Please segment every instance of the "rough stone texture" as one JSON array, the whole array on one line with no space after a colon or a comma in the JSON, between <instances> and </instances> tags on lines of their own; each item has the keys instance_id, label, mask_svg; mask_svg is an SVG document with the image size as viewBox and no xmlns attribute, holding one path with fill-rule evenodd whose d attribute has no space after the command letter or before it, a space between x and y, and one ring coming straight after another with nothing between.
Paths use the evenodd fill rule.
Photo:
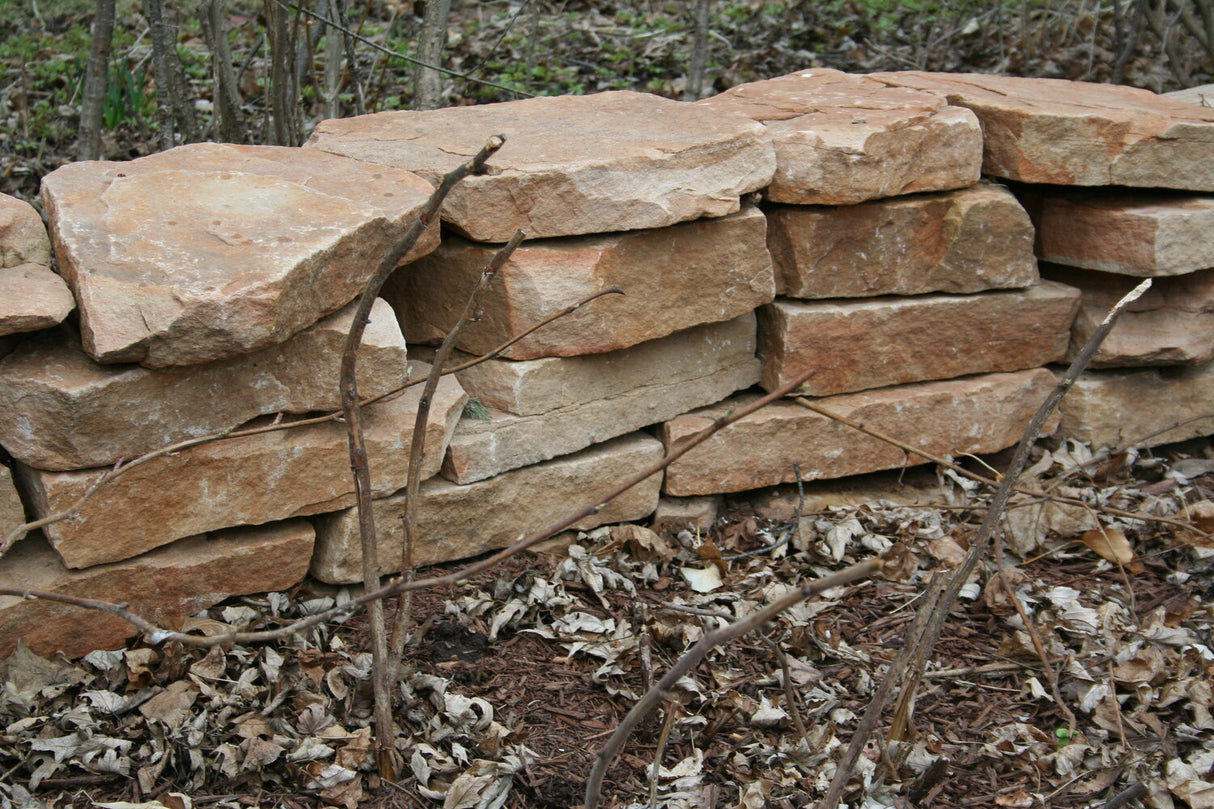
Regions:
<instances>
[{"instance_id":1,"label":"rough stone texture","mask_svg":"<svg viewBox=\"0 0 1214 809\"><path fill-rule=\"evenodd\" d=\"M682 497L661 497L653 514L651 526L655 532L665 532L673 537L684 531L693 531L706 536L718 517L722 498L718 496Z\"/></svg>"},{"instance_id":2,"label":"rough stone texture","mask_svg":"<svg viewBox=\"0 0 1214 809\"><path fill-rule=\"evenodd\" d=\"M873 74L869 77L893 86L908 87L934 92L955 105L971 108L981 121L985 143L983 173L1026 182L1066 185L1116 185L1214 191L1214 110L1131 87L1061 80L972 74L901 72Z\"/></svg>"},{"instance_id":3,"label":"rough stone texture","mask_svg":"<svg viewBox=\"0 0 1214 809\"><path fill-rule=\"evenodd\" d=\"M458 485L437 477L421 484L421 502L416 518L418 541L414 548L414 563L419 566L474 556L491 549L505 547L525 535L548 527L613 489L621 480L657 462L664 454L660 442L641 433L621 437L568 456L509 472L472 485ZM352 510L317 518L317 548L311 571L316 578L333 583L361 582L361 557L356 513ZM642 519L655 511L662 479L660 473L635 486L595 514L574 524L583 531L604 524ZM401 512L404 495L395 495L374 501L383 574L401 570Z\"/></svg>"},{"instance_id":4,"label":"rough stone texture","mask_svg":"<svg viewBox=\"0 0 1214 809\"><path fill-rule=\"evenodd\" d=\"M80 510L77 519L46 526L45 533L68 567L77 568L125 559L180 538L232 526L256 524L348 508L354 499L345 426L332 422L199 445L146 463L97 491ZM374 492L381 497L406 486L409 453L420 385L402 395L365 408L363 421ZM21 466L18 471L39 517L62 509L75 501L103 470L47 472ZM445 378L436 392L426 432L427 451L423 477L437 473L444 448L466 398L455 379Z\"/></svg>"},{"instance_id":5,"label":"rough stone texture","mask_svg":"<svg viewBox=\"0 0 1214 809\"><path fill-rule=\"evenodd\" d=\"M587 446L669 419L688 410L714 403L759 381L759 362L755 355L755 318L751 313L726 323L702 326L618 352L583 357L542 360L519 364L533 366L533 373L524 372L525 380L545 386L531 402L550 402L554 409L532 415L521 416L490 409L488 419L462 418L452 439L443 466L442 475L460 484L471 483L510 470L581 450Z\"/></svg>"},{"instance_id":6,"label":"rough stone texture","mask_svg":"<svg viewBox=\"0 0 1214 809\"><path fill-rule=\"evenodd\" d=\"M768 244L774 264L779 295L801 298L861 297L890 294L912 295L930 292L971 293L993 288L1029 287L1037 278L1031 221L1010 192L999 186L981 185L960 191L883 200L845 207L808 207L776 206L768 211Z\"/></svg>"},{"instance_id":7,"label":"rough stone texture","mask_svg":"<svg viewBox=\"0 0 1214 809\"><path fill-rule=\"evenodd\" d=\"M1190 88L1163 93L1164 96L1208 108L1214 107L1214 84L1207 84Z\"/></svg>"},{"instance_id":8,"label":"rough stone texture","mask_svg":"<svg viewBox=\"0 0 1214 809\"><path fill-rule=\"evenodd\" d=\"M915 192L962 188L978 182L982 160L982 133L976 116L967 109L951 106L935 95L902 88L892 88L870 79L829 69L813 69L769 80L739 85L719 95L696 103L718 111L739 113L764 124L771 135L777 158L776 173L764 194L767 199L781 203L838 205Z\"/></svg>"},{"instance_id":9,"label":"rough stone texture","mask_svg":"<svg viewBox=\"0 0 1214 809\"><path fill-rule=\"evenodd\" d=\"M12 472L7 466L0 466L0 540L15 528L25 522L24 507L14 484Z\"/></svg>"},{"instance_id":10,"label":"rough stone texture","mask_svg":"<svg viewBox=\"0 0 1214 809\"><path fill-rule=\"evenodd\" d=\"M185 539L130 560L74 571L68 570L41 536L34 534L17 544L0 563L0 587L22 587L128 604L129 609L163 627L178 628L182 619L234 595L287 589L305 577L314 542L314 530L305 520L295 520L266 526L234 529ZM133 626L115 616L52 602L0 596L0 659L8 655L21 638L35 653L51 658L58 651L73 659L94 650L120 648L136 631Z\"/></svg>"},{"instance_id":11,"label":"rough stone texture","mask_svg":"<svg viewBox=\"0 0 1214 809\"><path fill-rule=\"evenodd\" d=\"M8 268L29 263L50 267L51 263L51 249L49 239L41 218L36 209L27 202L5 194L0 194L0 268Z\"/></svg>"},{"instance_id":12,"label":"rough stone texture","mask_svg":"<svg viewBox=\"0 0 1214 809\"><path fill-rule=\"evenodd\" d=\"M752 207L738 214L645 231L524 243L501 269L482 305L484 315L460 334L457 347L472 354L488 353L519 333L594 292L617 284L626 294L605 296L558 320L511 346L504 355L519 360L615 351L697 325L733 319L775 298L771 261L765 246L766 218ZM439 250L391 276L382 294L395 308L409 343L437 343L457 319L494 249L453 237L445 240Z\"/></svg>"},{"instance_id":13,"label":"rough stone texture","mask_svg":"<svg viewBox=\"0 0 1214 809\"><path fill-rule=\"evenodd\" d=\"M1093 447L1154 446L1214 434L1214 419L1210 405L1214 398L1214 362L1198 366L1180 366L1127 370L1107 370L1086 373L1078 379L1060 405L1062 416L1059 434L1091 443Z\"/></svg>"},{"instance_id":14,"label":"rough stone texture","mask_svg":"<svg viewBox=\"0 0 1214 809\"><path fill-rule=\"evenodd\" d=\"M386 167L375 167L312 150L199 143L127 162L85 162L66 165L43 179L42 192L62 273L74 290L81 312L81 327L86 351L100 362L138 362L149 367L203 363L262 348L284 340L352 301L432 191L428 183L416 175ZM438 235L435 227L404 260L414 258L436 246Z\"/></svg>"},{"instance_id":15,"label":"rough stone texture","mask_svg":"<svg viewBox=\"0 0 1214 809\"><path fill-rule=\"evenodd\" d=\"M1172 276L1214 267L1214 198L1166 191L1081 191L1024 189L1021 198L1036 227L1038 255L1043 261L1140 277Z\"/></svg>"},{"instance_id":16,"label":"rough stone texture","mask_svg":"<svg viewBox=\"0 0 1214 809\"><path fill-rule=\"evenodd\" d=\"M32 336L0 363L0 444L25 464L44 470L67 470L109 465L124 457L130 459L176 442L219 432L259 416L279 412L296 413L340 409L339 376L342 352L355 310L352 304L276 346L205 365L148 369L138 365L100 365L83 353L77 332L67 327ZM376 302L359 353L359 393L364 396L381 395L402 384L407 377L406 345L390 306L382 300Z\"/></svg>"},{"instance_id":17,"label":"rough stone texture","mask_svg":"<svg viewBox=\"0 0 1214 809\"><path fill-rule=\"evenodd\" d=\"M507 143L489 161L489 172L465 179L455 187L443 206L442 219L476 242L506 242L517 229L537 238L660 227L705 216L719 216L738 211L741 196L768 185L775 168L774 152L763 127L746 118L635 92L607 92L590 95L536 98L503 103L425 111L389 112L319 123L307 146L373 163L408 169L434 181L478 152L492 135L505 134Z\"/></svg>"},{"instance_id":18,"label":"rough stone texture","mask_svg":"<svg viewBox=\"0 0 1214 809\"><path fill-rule=\"evenodd\" d=\"M1090 366L1094 368L1203 363L1214 358L1214 268L1177 277L1154 279L1151 288L1127 307L1094 356ZM1080 308L1073 326L1067 360L1071 361L1111 308L1138 283L1138 278L1045 265L1043 270L1050 278L1080 289L1082 293Z\"/></svg>"},{"instance_id":19,"label":"rough stone texture","mask_svg":"<svg viewBox=\"0 0 1214 809\"><path fill-rule=\"evenodd\" d=\"M0 335L34 331L51 327L60 323L76 308L74 299L64 280L47 266L29 263L0 269Z\"/></svg>"},{"instance_id":20,"label":"rough stone texture","mask_svg":"<svg viewBox=\"0 0 1214 809\"><path fill-rule=\"evenodd\" d=\"M665 493L680 496L742 491L796 481L793 464L799 462L802 480L842 477L927 462L914 456L908 460L902 450L790 402L777 402L723 430L675 461L666 471ZM908 385L818 399L817 404L836 414L860 422L871 429L898 438L937 456L992 452L1014 444L1055 383L1048 369L1033 370ZM753 395L742 394L715 406L678 417L663 425L662 438L667 447L705 428L731 408L752 402ZM1052 430L1056 420L1047 425L1046 435Z\"/></svg>"},{"instance_id":21,"label":"rough stone texture","mask_svg":"<svg viewBox=\"0 0 1214 809\"><path fill-rule=\"evenodd\" d=\"M771 392L811 369L815 372L801 388L808 394L819 396L964 375L1035 368L1061 359L1066 353L1072 323L1078 306L1079 292L1071 287L1046 281L1024 290L988 292L974 295L928 295L857 300L804 302L781 299L760 309L759 350L763 360L762 386Z\"/></svg>"},{"instance_id":22,"label":"rough stone texture","mask_svg":"<svg viewBox=\"0 0 1214 809\"><path fill-rule=\"evenodd\" d=\"M489 360L455 374L466 392L488 406L515 415L535 415L661 387L668 384L709 377L748 363L758 368L754 358L756 327L754 314L748 313L729 321L705 324L624 349L601 354L520 361ZM458 364L472 359L471 355L457 353L452 363ZM419 358L428 359L434 354L428 347L417 350ZM741 386L746 387L757 381L756 377Z\"/></svg>"}]
</instances>

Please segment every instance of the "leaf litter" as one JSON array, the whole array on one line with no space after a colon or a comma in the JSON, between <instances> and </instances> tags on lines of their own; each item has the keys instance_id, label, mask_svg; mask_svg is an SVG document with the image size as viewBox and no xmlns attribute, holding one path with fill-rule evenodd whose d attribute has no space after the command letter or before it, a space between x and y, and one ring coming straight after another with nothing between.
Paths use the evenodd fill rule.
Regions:
<instances>
[{"instance_id":1,"label":"leaf litter","mask_svg":"<svg viewBox=\"0 0 1214 809\"><path fill-rule=\"evenodd\" d=\"M712 653L639 728L610 769L602 805L617 807L810 807L822 797L863 712L906 638L928 576L959 564L985 501L972 481L949 470L940 474L933 504L910 506L889 500L822 506L795 521L766 519L741 500L707 533L660 533L640 525L608 526L571 536L564 555L519 557L457 589L415 597L417 630L397 686L401 780L385 784L374 772L369 654L363 616L322 626L272 646L199 649L168 645L96 652L76 661L42 659L21 645L0 666L0 809L101 806L122 809L266 806L298 807L425 806L459 809L579 806L592 758L627 710L693 643L805 583L903 542L914 550L917 566L904 581L871 580L800 603L762 631ZM889 740L890 708L851 774L844 802L850 807L1095 806L1128 789L1153 809L1214 808L1214 544L1186 528L1101 512L1103 507L1182 520L1208 533L1214 506L1214 474L1198 463L1211 448L1100 457L1069 441L1039 453L1005 521L1006 570L988 564L966 588L924 673L905 732ZM189 620L184 630L207 635L239 628L269 628L348 600L348 590L309 585L307 590L236 599ZM1030 633L1038 633L1074 726L1057 704Z\"/></svg>"}]
</instances>

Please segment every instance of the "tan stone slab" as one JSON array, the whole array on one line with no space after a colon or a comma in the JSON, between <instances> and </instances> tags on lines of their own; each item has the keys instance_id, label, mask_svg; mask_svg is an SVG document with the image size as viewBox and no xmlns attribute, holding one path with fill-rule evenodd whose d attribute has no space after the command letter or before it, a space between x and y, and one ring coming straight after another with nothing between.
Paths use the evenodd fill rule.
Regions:
<instances>
[{"instance_id":1,"label":"tan stone slab","mask_svg":"<svg viewBox=\"0 0 1214 809\"><path fill-rule=\"evenodd\" d=\"M100 365L83 353L77 333L69 327L32 336L18 350L0 362L0 444L25 464L44 470L67 470L109 465L121 458L130 459L179 441L209 435L238 425L258 416L280 412L297 413L340 409L339 378L342 352L355 310L352 304L280 344L259 351L202 365L148 369L138 365ZM381 300L375 302L359 353L359 393L364 396L380 395L397 387L407 379L406 347L391 307Z\"/></svg>"},{"instance_id":2,"label":"tan stone slab","mask_svg":"<svg viewBox=\"0 0 1214 809\"><path fill-rule=\"evenodd\" d=\"M901 72L871 74L870 78L894 86L914 88L936 93L952 104L972 109L981 121L985 143L983 173L1026 182L1065 185L1116 185L1214 191L1214 111L1137 88L1062 80L974 74Z\"/></svg>"},{"instance_id":3,"label":"tan stone slab","mask_svg":"<svg viewBox=\"0 0 1214 809\"><path fill-rule=\"evenodd\" d=\"M1090 367L1095 368L1203 363L1214 358L1214 269L1173 277L1153 279L1151 288L1126 308L1093 357ZM1116 303L1139 283L1138 279L1120 275L1045 265L1042 270L1051 278L1082 290L1081 304L1073 328L1066 361L1072 361L1082 346Z\"/></svg>"},{"instance_id":4,"label":"tan stone slab","mask_svg":"<svg viewBox=\"0 0 1214 809\"><path fill-rule=\"evenodd\" d=\"M671 536L676 536L683 531L692 531L706 536L716 522L722 503L722 498L718 496L701 496L699 497L661 497L657 505L651 523L652 530L666 533Z\"/></svg>"},{"instance_id":5,"label":"tan stone slab","mask_svg":"<svg viewBox=\"0 0 1214 809\"><path fill-rule=\"evenodd\" d=\"M0 269L31 263L47 267L51 266L51 249L48 234L40 216L35 208L27 202L5 194L0 194Z\"/></svg>"},{"instance_id":6,"label":"tan stone slab","mask_svg":"<svg viewBox=\"0 0 1214 809\"><path fill-rule=\"evenodd\" d=\"M347 508L355 502L345 426L333 422L200 445L144 463L98 491L84 504L75 520L58 522L44 528L50 541L69 567L78 568L126 559L180 538L236 525L257 524ZM395 398L364 409L364 426L373 490L380 497L404 487L420 385ZM56 512L75 502L104 470L97 469L68 472L46 472L21 465L19 472L38 516ZM445 446L466 398L455 379L446 378L436 391L426 432L427 453L422 475L427 478L437 472Z\"/></svg>"},{"instance_id":7,"label":"tan stone slab","mask_svg":"<svg viewBox=\"0 0 1214 809\"><path fill-rule=\"evenodd\" d=\"M578 453L506 473L478 483L462 486L437 477L421 484L421 502L416 519L418 541L414 549L414 563L419 566L470 557L509 545L526 534L547 528L615 488L619 482L657 462L664 454L660 441L640 432L599 444ZM317 518L317 549L312 566L312 575L326 582L347 583L362 581L357 515L351 510ZM661 478L660 473L635 486L595 514L574 524L584 530L610 523L642 519L652 513L658 501ZM384 574L398 572L402 566L402 493L374 501L381 568Z\"/></svg>"},{"instance_id":8,"label":"tan stone slab","mask_svg":"<svg viewBox=\"0 0 1214 809\"><path fill-rule=\"evenodd\" d=\"M799 463L802 480L836 478L927 462L919 458L907 458L901 450L788 401L773 404L721 431L674 462L666 472L665 493L680 496L742 491L796 481L793 464ZM822 407L938 456L993 452L1013 445L1054 385L1053 375L1045 368L942 381L912 384L815 400ZM742 394L715 406L678 417L664 424L661 437L667 448L707 427L729 410L753 402L754 395ZM1052 430L1055 422L1047 425L1046 435Z\"/></svg>"},{"instance_id":9,"label":"tan stone slab","mask_svg":"<svg viewBox=\"0 0 1214 809\"><path fill-rule=\"evenodd\" d=\"M1154 446L1214 434L1214 362L1196 366L1177 366L1122 370L1106 370L1085 373L1077 380L1060 405L1062 416L1059 435L1085 441L1095 447Z\"/></svg>"},{"instance_id":10,"label":"tan stone slab","mask_svg":"<svg viewBox=\"0 0 1214 809\"><path fill-rule=\"evenodd\" d=\"M1038 255L1043 261L1140 277L1172 276L1214 267L1214 197L1154 190L1121 191L1117 190L1084 191L1025 189L1020 196L1035 225Z\"/></svg>"},{"instance_id":11,"label":"tan stone slab","mask_svg":"<svg viewBox=\"0 0 1214 809\"><path fill-rule=\"evenodd\" d=\"M521 360L599 353L619 350L701 324L731 320L774 298L774 282L770 258L765 247L766 219L757 209L749 208L736 215L681 224L662 229L524 243L499 272L482 304L483 315L460 334L457 347L472 354L486 354L512 337L591 294L616 284L625 295L608 295L547 326L510 347L503 356ZM409 343L438 343L457 319L495 249L452 236L434 253L393 274L381 294L394 306Z\"/></svg>"},{"instance_id":12,"label":"tan stone slab","mask_svg":"<svg viewBox=\"0 0 1214 809\"><path fill-rule=\"evenodd\" d=\"M297 584L306 574L314 543L314 530L306 520L296 520L253 528L239 528L188 538L128 560L77 571L68 570L42 537L35 533L19 543L0 561L0 587L23 587L125 604L132 611L164 628L179 629L181 620L234 595L283 590ZM37 654L50 658L58 651L73 659L94 650L119 648L137 632L132 625L112 615L52 602L0 596L0 659L8 655L20 638Z\"/></svg>"},{"instance_id":13,"label":"tan stone slab","mask_svg":"<svg viewBox=\"0 0 1214 809\"><path fill-rule=\"evenodd\" d=\"M1080 293L1069 286L1046 281L1024 290L986 292L973 295L929 295L836 301L805 302L781 299L760 309L760 354L763 359L762 387L772 392L812 369L814 373L802 387L807 394L820 396L972 374L1022 370L1056 362L1065 355Z\"/></svg>"},{"instance_id":14,"label":"tan stone slab","mask_svg":"<svg viewBox=\"0 0 1214 809\"><path fill-rule=\"evenodd\" d=\"M306 146L415 172L435 181L479 151L491 135L505 134L507 143L491 159L486 174L467 178L454 188L443 207L442 219L474 241L505 242L519 229L536 238L661 227L706 216L719 216L738 211L741 196L768 185L775 167L775 155L763 127L742 116L716 113L702 107L635 92L607 92L584 96L543 97L503 103L425 111L391 112L320 122Z\"/></svg>"},{"instance_id":15,"label":"tan stone slab","mask_svg":"<svg viewBox=\"0 0 1214 809\"><path fill-rule=\"evenodd\" d=\"M52 327L62 322L76 307L74 298L64 280L47 266L31 263L27 263L0 269L0 336L11 334L35 331Z\"/></svg>"},{"instance_id":16,"label":"tan stone slab","mask_svg":"<svg viewBox=\"0 0 1214 809\"><path fill-rule=\"evenodd\" d=\"M1207 84L1165 93L1164 96L1208 108L1214 107L1214 84Z\"/></svg>"},{"instance_id":17,"label":"tan stone slab","mask_svg":"<svg viewBox=\"0 0 1214 809\"><path fill-rule=\"evenodd\" d=\"M553 385L554 398L571 398L574 402L536 415L520 416L489 409L487 418L463 417L452 436L441 474L458 483L472 483L506 471L571 453L597 443L671 418L695 408L718 402L737 391L753 386L759 378L759 362L754 353L754 315L750 314L729 323L697 328L655 341L665 343L664 350L635 351L651 344L602 355L556 360L560 362L577 362L579 366L565 381L573 381L597 364L600 380L587 391L574 388L567 393ZM618 364L612 359L626 351L635 353ZM643 368L636 360L648 355L650 364ZM631 386L622 384L627 377L638 384ZM558 380L560 375L548 373L548 380ZM597 390L602 397L588 397Z\"/></svg>"},{"instance_id":18,"label":"tan stone slab","mask_svg":"<svg viewBox=\"0 0 1214 809\"><path fill-rule=\"evenodd\" d=\"M775 206L769 210L768 246L772 254L779 294L799 298L861 297L890 294L912 295L930 292L971 293L994 288L1028 287L1038 278L1033 250L1033 230L1029 218L1011 193L999 186L984 184L960 191L895 198L842 207Z\"/></svg>"},{"instance_id":19,"label":"tan stone slab","mask_svg":"<svg viewBox=\"0 0 1214 809\"><path fill-rule=\"evenodd\" d=\"M64 166L43 179L42 192L61 271L78 297L85 350L100 362L138 362L149 367L203 363L263 348L284 340L352 301L431 193L430 184L415 175L387 167L376 167L313 150L199 143L126 162L82 162ZM429 251L438 241L435 227L405 260Z\"/></svg>"},{"instance_id":20,"label":"tan stone slab","mask_svg":"<svg viewBox=\"0 0 1214 809\"><path fill-rule=\"evenodd\" d=\"M26 522L23 504L17 491L14 483L12 471L6 466L0 465L0 538L5 536L18 526Z\"/></svg>"},{"instance_id":21,"label":"tan stone slab","mask_svg":"<svg viewBox=\"0 0 1214 809\"><path fill-rule=\"evenodd\" d=\"M776 151L777 169L764 197L774 202L802 204L848 204L914 192L948 190L974 185L979 178L982 161L982 133L976 116L967 109L949 105L936 95L903 88L893 88L867 78L829 69L812 69L769 80L740 85L697 103L717 111L743 114L767 126Z\"/></svg>"}]
</instances>

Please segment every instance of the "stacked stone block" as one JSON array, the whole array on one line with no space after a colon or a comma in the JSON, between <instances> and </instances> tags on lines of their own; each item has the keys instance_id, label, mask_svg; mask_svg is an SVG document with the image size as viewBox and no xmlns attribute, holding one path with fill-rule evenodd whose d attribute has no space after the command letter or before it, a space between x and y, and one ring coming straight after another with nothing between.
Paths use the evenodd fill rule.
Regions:
<instances>
[{"instance_id":1,"label":"stacked stone block","mask_svg":"<svg viewBox=\"0 0 1214 809\"><path fill-rule=\"evenodd\" d=\"M60 292L5 294L42 307L34 319L0 310L0 330L37 332L0 343L0 444L17 462L0 476L0 529L65 509L122 459L241 426L252 434L177 449L146 461L90 495L77 517L34 532L0 560L0 582L123 602L165 624L235 593L285 588L309 573L329 583L357 583L362 573L344 426L331 420L280 431L274 425L337 409L337 367L356 294L437 179L500 132L508 139L485 173L457 186L435 226L393 275L373 311L360 356L360 393L385 394L424 372L489 257L519 228L530 238L501 269L456 352L462 364L592 293L617 285L625 294L604 296L440 384L427 428L414 562L424 564L476 555L548 526L658 461L667 449L729 411L810 371L803 398L934 455L992 452L1013 444L1054 383L1054 373L1095 317L1137 275L1161 276L1159 288L1138 304L1092 374L1106 405L1073 404L1061 429L1079 437L1124 436L1149 383L1190 417L1208 409L1211 354L1208 185L1209 113L1126 88L923 74L857 76L817 69L743 87L692 105L630 92L541 99L442 111L389 113L323 123L305 149L198 144L127 163L76 163L46 177L43 194L60 275L52 274L48 236L32 207L0 199L0 284L18 283L31 265ZM802 479L837 478L924 462L787 399L742 420L576 526L633 520L711 522L717 496ZM399 571L403 494L418 388L367 407L366 420L383 573ZM22 635L40 652L113 646L132 631L123 623L43 602L0 599L0 655ZM1112 183L1188 190L1092 196L1041 185ZM1078 102L1104 93L1136 114L1082 117ZM1125 266L1110 269L1089 256L1101 246ZM1162 438L1214 432L1209 419ZM1085 242L1079 211L1097 208Z\"/></svg>"}]
</instances>

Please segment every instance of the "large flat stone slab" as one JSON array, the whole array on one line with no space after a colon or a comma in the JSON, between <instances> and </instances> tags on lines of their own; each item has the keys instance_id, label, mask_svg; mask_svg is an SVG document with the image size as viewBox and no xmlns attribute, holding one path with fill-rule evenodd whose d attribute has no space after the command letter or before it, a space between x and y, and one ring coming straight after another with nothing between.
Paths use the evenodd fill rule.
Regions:
<instances>
[{"instance_id":1,"label":"large flat stone slab","mask_svg":"<svg viewBox=\"0 0 1214 809\"><path fill-rule=\"evenodd\" d=\"M176 442L220 432L261 415L338 409L341 355L354 313L352 304L280 344L251 353L196 366L148 369L138 365L100 365L85 354L75 331L66 327L30 337L12 354L0 361L0 444L25 464L44 470L67 470L109 465L124 457L128 460ZM390 306L381 300L375 302L359 353L359 391L364 396L381 395L407 380L406 345Z\"/></svg>"},{"instance_id":2,"label":"large flat stone slab","mask_svg":"<svg viewBox=\"0 0 1214 809\"><path fill-rule=\"evenodd\" d=\"M581 96L542 97L503 103L425 111L391 112L320 122L306 146L417 173L433 181L476 154L492 135L506 135L505 146L491 158L486 174L467 178L454 189L443 207L443 220L474 241L506 242L518 229L535 238L654 228L707 216L719 216L738 211L741 196L769 185L775 166L775 155L764 128L747 118L640 93L620 91Z\"/></svg>"},{"instance_id":3,"label":"large flat stone slab","mask_svg":"<svg viewBox=\"0 0 1214 809\"><path fill-rule=\"evenodd\" d=\"M65 281L48 267L39 264L28 263L0 269L0 336L35 331L52 327L60 323L76 308L75 301Z\"/></svg>"},{"instance_id":4,"label":"large flat stone slab","mask_svg":"<svg viewBox=\"0 0 1214 809\"><path fill-rule=\"evenodd\" d=\"M1070 266L1141 277L1172 276L1214 267L1214 197L1172 192L1144 190L1125 191L1121 190L1079 191L1033 188L1022 190L1021 198L1035 225L1038 255L1042 260Z\"/></svg>"},{"instance_id":5,"label":"large flat stone slab","mask_svg":"<svg viewBox=\"0 0 1214 809\"><path fill-rule=\"evenodd\" d=\"M840 205L916 192L947 190L973 185L979 178L982 161L982 133L976 116L970 110L950 105L937 96L904 88L891 88L878 81L829 69L812 69L769 80L738 85L714 97L696 103L714 110L742 114L767 126L778 158L776 172L764 197L778 203Z\"/></svg>"},{"instance_id":6,"label":"large flat stone slab","mask_svg":"<svg viewBox=\"0 0 1214 809\"><path fill-rule=\"evenodd\" d=\"M314 530L306 520L296 520L265 526L233 529L185 539L133 559L77 571L68 570L43 538L35 533L15 546L0 562L0 586L29 588L125 604L135 613L163 627L176 628L183 619L235 595L284 590L298 583L306 574L314 543ZM48 601L0 597L0 659L8 655L20 638L37 654L51 658L57 651L73 659L94 650L119 648L137 632L131 624L106 613Z\"/></svg>"},{"instance_id":7,"label":"large flat stone slab","mask_svg":"<svg viewBox=\"0 0 1214 809\"><path fill-rule=\"evenodd\" d=\"M420 566L469 557L508 545L530 533L544 529L613 489L623 478L641 471L663 457L662 443L646 434L632 434L541 464L518 469L475 484L461 486L437 477L421 484L421 502L415 517L418 537L414 549L414 564ZM311 572L317 578L332 583L361 582L361 556L357 520L353 510L317 518L317 549ZM576 523L576 527L583 530L610 523L643 519L656 509L661 483L660 472L629 490L595 514ZM401 495L395 495L374 501L382 573L397 573L402 567Z\"/></svg>"},{"instance_id":8,"label":"large flat stone slab","mask_svg":"<svg viewBox=\"0 0 1214 809\"><path fill-rule=\"evenodd\" d=\"M775 298L771 261L765 246L766 219L756 208L748 208L738 214L651 230L523 243L501 269L483 300L480 320L469 324L457 340L459 349L474 354L486 354L519 333L597 291L617 284L626 294L604 296L512 345L504 356L524 360L615 351L705 323L729 321ZM393 274L382 294L392 304L410 343L438 343L457 319L495 248L450 236L436 252Z\"/></svg>"},{"instance_id":9,"label":"large flat stone slab","mask_svg":"<svg viewBox=\"0 0 1214 809\"><path fill-rule=\"evenodd\" d=\"M1214 359L1214 268L1181 276L1154 279L1150 289L1127 307L1092 359L1091 368L1186 364L1200 364ZM1138 283L1138 279L1120 275L1045 265L1042 269L1048 277L1082 290L1081 305L1073 326L1071 341L1066 360L1071 361L1114 305Z\"/></svg>"},{"instance_id":10,"label":"large flat stone slab","mask_svg":"<svg viewBox=\"0 0 1214 809\"><path fill-rule=\"evenodd\" d=\"M123 560L187 536L239 525L250 525L344 509L355 502L345 426L331 422L199 445L137 466L111 485L100 488L80 510L76 519L46 526L45 533L68 567L77 568ZM420 385L399 396L364 408L364 429L374 492L381 497L404 487ZM104 470L49 472L21 466L18 471L38 516L56 512L75 502ZM437 473L443 452L466 397L454 379L446 378L436 391L426 432L426 457L422 473L425 478Z\"/></svg>"},{"instance_id":11,"label":"large flat stone slab","mask_svg":"<svg viewBox=\"0 0 1214 809\"><path fill-rule=\"evenodd\" d=\"M563 455L719 401L756 383L759 377L759 362L755 355L755 319L752 313L725 323L702 326L618 352L582 357L539 360L518 364L536 366L525 377L541 389L529 401L567 402L544 412L521 416L490 408L486 418L465 417L458 423L442 467L443 476L462 485Z\"/></svg>"},{"instance_id":12,"label":"large flat stone slab","mask_svg":"<svg viewBox=\"0 0 1214 809\"><path fill-rule=\"evenodd\" d=\"M931 292L970 293L989 289L1027 287L1038 278L1033 250L1033 228L1028 216L1011 193L996 185L980 185L966 190L889 199L842 207L806 206L776 206L768 210L768 244L774 263L779 295L808 299L888 295L913 295Z\"/></svg>"},{"instance_id":13,"label":"large flat stone slab","mask_svg":"<svg viewBox=\"0 0 1214 809\"><path fill-rule=\"evenodd\" d=\"M870 74L870 78L890 85L934 92L952 104L972 109L981 121L985 143L983 173L1024 182L1087 186L1116 185L1214 191L1214 110L1135 88L1064 80L971 74L902 72Z\"/></svg>"},{"instance_id":14,"label":"large flat stone slab","mask_svg":"<svg viewBox=\"0 0 1214 809\"><path fill-rule=\"evenodd\" d=\"M1024 370L1063 359L1080 296L1076 288L1044 281L1026 290L988 292L974 295L929 295L852 300L806 302L781 299L760 309L760 353L763 359L762 386L771 392L811 370L815 372L801 388L810 395L820 396L972 374Z\"/></svg>"},{"instance_id":15,"label":"large flat stone slab","mask_svg":"<svg viewBox=\"0 0 1214 809\"><path fill-rule=\"evenodd\" d=\"M1093 447L1154 446L1214 434L1214 419L1210 405L1214 400L1214 362L1196 366L1180 366L1087 372L1078 379L1060 405L1062 418L1058 434L1090 443Z\"/></svg>"},{"instance_id":16,"label":"large flat stone slab","mask_svg":"<svg viewBox=\"0 0 1214 809\"><path fill-rule=\"evenodd\" d=\"M284 340L352 301L432 192L428 182L413 174L385 166L374 166L312 150L199 143L126 162L84 162L67 165L43 178L42 194L61 271L76 294L86 351L100 362L137 362L150 367L203 363L263 348ZM429 251L438 243L435 227L405 260Z\"/></svg>"},{"instance_id":17,"label":"large flat stone slab","mask_svg":"<svg viewBox=\"0 0 1214 809\"><path fill-rule=\"evenodd\" d=\"M721 431L674 462L667 470L664 492L678 497L749 490L796 481L793 464L799 462L802 480L836 478L927 462L917 456L909 458L899 449L789 401L777 402ZM906 385L815 400L823 408L938 456L994 452L1014 444L1056 382L1048 369L1022 371ZM715 406L678 417L664 424L661 438L668 448L711 425L716 418L753 400L753 394L741 394ZM1045 433L1052 431L1056 418Z\"/></svg>"}]
</instances>

